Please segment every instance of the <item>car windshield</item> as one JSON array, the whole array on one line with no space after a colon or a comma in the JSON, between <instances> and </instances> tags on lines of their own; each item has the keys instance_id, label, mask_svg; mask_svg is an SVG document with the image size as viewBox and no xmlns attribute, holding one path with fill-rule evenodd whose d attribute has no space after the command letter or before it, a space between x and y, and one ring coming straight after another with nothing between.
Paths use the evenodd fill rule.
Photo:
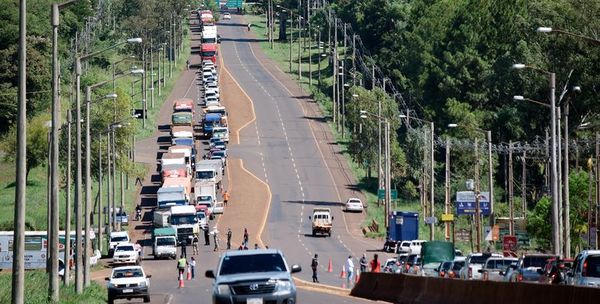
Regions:
<instances>
[{"instance_id":1,"label":"car windshield","mask_svg":"<svg viewBox=\"0 0 600 304\"><path fill-rule=\"evenodd\" d=\"M489 269L504 269L513 262L511 261L513 260L503 259L489 259L486 264L486 268Z\"/></svg>"},{"instance_id":2,"label":"car windshield","mask_svg":"<svg viewBox=\"0 0 600 304\"><path fill-rule=\"evenodd\" d=\"M192 224L196 223L197 219L195 215L175 215L171 216L171 225L179 225Z\"/></svg>"},{"instance_id":3,"label":"car windshield","mask_svg":"<svg viewBox=\"0 0 600 304\"><path fill-rule=\"evenodd\" d=\"M184 138L186 139L181 138L183 139L175 139L175 144L178 145L182 145L189 146L193 145L193 141L192 139Z\"/></svg>"},{"instance_id":4,"label":"car windshield","mask_svg":"<svg viewBox=\"0 0 600 304\"><path fill-rule=\"evenodd\" d=\"M217 156L224 157L225 155L225 153L221 151L215 151L213 154L213 156Z\"/></svg>"},{"instance_id":5,"label":"car windshield","mask_svg":"<svg viewBox=\"0 0 600 304\"><path fill-rule=\"evenodd\" d=\"M157 245L160 246L175 246L175 239L173 238L158 238L157 241Z\"/></svg>"},{"instance_id":6,"label":"car windshield","mask_svg":"<svg viewBox=\"0 0 600 304\"><path fill-rule=\"evenodd\" d=\"M212 171L197 171L196 174L196 178L199 179L208 179L213 178L214 175Z\"/></svg>"},{"instance_id":7,"label":"car windshield","mask_svg":"<svg viewBox=\"0 0 600 304\"><path fill-rule=\"evenodd\" d=\"M584 263L586 271L584 276L589 277L593 277L600 278L600 255L595 255L597 256L590 256L586 259Z\"/></svg>"},{"instance_id":8,"label":"car windshield","mask_svg":"<svg viewBox=\"0 0 600 304\"><path fill-rule=\"evenodd\" d=\"M241 273L270 272L278 272L287 271L285 264L281 255L276 253L270 254L241 255L225 256L221 265L219 275L227 275Z\"/></svg>"},{"instance_id":9,"label":"car windshield","mask_svg":"<svg viewBox=\"0 0 600 304\"><path fill-rule=\"evenodd\" d=\"M118 246L115 251L134 251L134 247L129 245L130 246Z\"/></svg>"},{"instance_id":10,"label":"car windshield","mask_svg":"<svg viewBox=\"0 0 600 304\"><path fill-rule=\"evenodd\" d=\"M530 267L534 267L543 268L546 263L546 261L551 257L543 256L527 256L523 258L523 267L526 268Z\"/></svg>"},{"instance_id":11,"label":"car windshield","mask_svg":"<svg viewBox=\"0 0 600 304\"><path fill-rule=\"evenodd\" d=\"M475 256L471 256L469 263L472 264L484 264L486 261L490 256L488 255L473 255Z\"/></svg>"},{"instance_id":12,"label":"car windshield","mask_svg":"<svg viewBox=\"0 0 600 304\"><path fill-rule=\"evenodd\" d=\"M125 236L114 236L116 237L111 237L111 242L127 242L128 240L129 239Z\"/></svg>"},{"instance_id":13,"label":"car windshield","mask_svg":"<svg viewBox=\"0 0 600 304\"><path fill-rule=\"evenodd\" d=\"M462 268L464 267L465 263L464 261L455 261L453 266L452 269L453 270L458 271Z\"/></svg>"},{"instance_id":14,"label":"car windshield","mask_svg":"<svg viewBox=\"0 0 600 304\"><path fill-rule=\"evenodd\" d=\"M115 269L113 272L113 278L126 278L143 277L143 273L141 269L137 268L128 268L126 269Z\"/></svg>"}]
</instances>

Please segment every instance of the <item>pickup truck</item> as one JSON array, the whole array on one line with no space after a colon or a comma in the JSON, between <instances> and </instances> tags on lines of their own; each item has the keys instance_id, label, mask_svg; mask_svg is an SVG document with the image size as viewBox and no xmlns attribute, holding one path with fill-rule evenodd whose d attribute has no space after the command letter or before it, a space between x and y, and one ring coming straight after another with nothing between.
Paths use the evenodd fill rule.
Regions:
<instances>
[{"instance_id":1,"label":"pickup truck","mask_svg":"<svg viewBox=\"0 0 600 304\"><path fill-rule=\"evenodd\" d=\"M312 236L316 236L318 233L327 235L331 238L333 216L331 216L331 212L330 208L313 208L313 215L308 217L312 222Z\"/></svg>"}]
</instances>

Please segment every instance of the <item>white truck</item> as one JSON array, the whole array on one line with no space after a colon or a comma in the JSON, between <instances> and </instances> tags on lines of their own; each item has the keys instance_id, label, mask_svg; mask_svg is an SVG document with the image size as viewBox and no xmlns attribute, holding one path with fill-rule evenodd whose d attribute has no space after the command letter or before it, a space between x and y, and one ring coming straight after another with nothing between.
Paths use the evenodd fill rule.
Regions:
<instances>
[{"instance_id":1,"label":"white truck","mask_svg":"<svg viewBox=\"0 0 600 304\"><path fill-rule=\"evenodd\" d=\"M152 233L153 247L153 255L155 259L165 257L175 259L177 255L177 247L176 230L171 227L167 227L163 228L155 228Z\"/></svg>"},{"instance_id":2,"label":"white truck","mask_svg":"<svg viewBox=\"0 0 600 304\"><path fill-rule=\"evenodd\" d=\"M203 180L205 181L199 181L195 183L194 188L195 201L196 205L205 205L209 213L209 217L212 218L214 213L214 209L217 204L217 195L216 186L213 181L209 181Z\"/></svg>"},{"instance_id":3,"label":"white truck","mask_svg":"<svg viewBox=\"0 0 600 304\"><path fill-rule=\"evenodd\" d=\"M312 222L312 236L316 236L318 233L325 234L331 237L333 216L332 217L330 208L313 208L313 215L308 217Z\"/></svg>"},{"instance_id":4,"label":"white truck","mask_svg":"<svg viewBox=\"0 0 600 304\"><path fill-rule=\"evenodd\" d=\"M171 207L170 212L170 225L176 230L177 236L178 241L182 241L187 238L189 242L193 238L194 234L199 234L199 225L196 213L196 207L191 205L187 205L185 206L175 206Z\"/></svg>"},{"instance_id":5,"label":"white truck","mask_svg":"<svg viewBox=\"0 0 600 304\"><path fill-rule=\"evenodd\" d=\"M157 192L157 208L162 210L171 208L173 206L184 206L188 204L189 200L186 190L184 186L179 186L175 187L161 187Z\"/></svg>"},{"instance_id":6,"label":"white truck","mask_svg":"<svg viewBox=\"0 0 600 304\"><path fill-rule=\"evenodd\" d=\"M195 169L195 178L196 182L205 181L211 181L219 188L220 188L223 176L223 166L221 160L202 160L197 163Z\"/></svg>"},{"instance_id":7,"label":"white truck","mask_svg":"<svg viewBox=\"0 0 600 304\"><path fill-rule=\"evenodd\" d=\"M153 221L154 227L158 228L162 228L169 227L170 225L170 209L168 210L155 210L153 214Z\"/></svg>"},{"instance_id":8,"label":"white truck","mask_svg":"<svg viewBox=\"0 0 600 304\"><path fill-rule=\"evenodd\" d=\"M216 138L220 138L222 140L227 143L229 143L229 131L228 127L214 127L212 136Z\"/></svg>"}]
</instances>

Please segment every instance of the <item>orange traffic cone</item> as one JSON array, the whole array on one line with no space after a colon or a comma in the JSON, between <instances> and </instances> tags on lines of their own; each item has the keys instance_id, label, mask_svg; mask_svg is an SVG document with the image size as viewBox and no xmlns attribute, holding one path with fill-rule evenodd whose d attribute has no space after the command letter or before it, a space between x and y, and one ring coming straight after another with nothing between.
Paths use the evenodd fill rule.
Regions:
<instances>
[{"instance_id":1,"label":"orange traffic cone","mask_svg":"<svg viewBox=\"0 0 600 304\"><path fill-rule=\"evenodd\" d=\"M187 279L188 281L191 280L191 269L188 268L187 275Z\"/></svg>"},{"instance_id":2,"label":"orange traffic cone","mask_svg":"<svg viewBox=\"0 0 600 304\"><path fill-rule=\"evenodd\" d=\"M332 269L332 261L330 257L328 267L328 271L330 274L333 270Z\"/></svg>"},{"instance_id":3,"label":"orange traffic cone","mask_svg":"<svg viewBox=\"0 0 600 304\"><path fill-rule=\"evenodd\" d=\"M345 264L342 268L341 275L340 273L340 278L346 278L346 275Z\"/></svg>"},{"instance_id":4,"label":"orange traffic cone","mask_svg":"<svg viewBox=\"0 0 600 304\"><path fill-rule=\"evenodd\" d=\"M178 288L183 288L184 286L183 274L180 274L179 279L179 284Z\"/></svg>"}]
</instances>

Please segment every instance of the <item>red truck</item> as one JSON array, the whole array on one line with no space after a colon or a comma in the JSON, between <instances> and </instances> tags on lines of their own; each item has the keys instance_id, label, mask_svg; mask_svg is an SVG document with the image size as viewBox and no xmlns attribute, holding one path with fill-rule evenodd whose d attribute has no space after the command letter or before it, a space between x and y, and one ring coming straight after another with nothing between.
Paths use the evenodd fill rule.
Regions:
<instances>
[{"instance_id":1,"label":"red truck","mask_svg":"<svg viewBox=\"0 0 600 304\"><path fill-rule=\"evenodd\" d=\"M217 62L217 44L209 43L203 43L201 47L201 53L202 61L206 60L210 60L214 63L216 64Z\"/></svg>"}]
</instances>

